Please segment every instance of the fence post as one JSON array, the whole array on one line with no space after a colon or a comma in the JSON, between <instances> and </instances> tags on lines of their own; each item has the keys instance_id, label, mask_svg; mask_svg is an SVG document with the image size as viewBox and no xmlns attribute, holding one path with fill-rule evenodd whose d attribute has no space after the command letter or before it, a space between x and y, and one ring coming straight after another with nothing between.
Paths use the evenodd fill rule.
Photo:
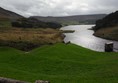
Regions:
<instances>
[{"instance_id":1,"label":"fence post","mask_svg":"<svg viewBox=\"0 0 118 83\"><path fill-rule=\"evenodd\" d=\"M105 43L105 52L113 52L113 47L114 43L112 42L108 42L110 43Z\"/></svg>"}]
</instances>

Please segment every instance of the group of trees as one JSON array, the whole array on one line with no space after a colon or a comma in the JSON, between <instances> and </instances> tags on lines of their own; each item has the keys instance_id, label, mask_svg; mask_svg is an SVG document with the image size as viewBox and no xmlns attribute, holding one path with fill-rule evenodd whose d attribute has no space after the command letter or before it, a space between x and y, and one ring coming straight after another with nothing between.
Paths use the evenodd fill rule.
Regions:
<instances>
[{"instance_id":1,"label":"group of trees","mask_svg":"<svg viewBox=\"0 0 118 83\"><path fill-rule=\"evenodd\" d=\"M116 26L118 25L118 11L114 12L116 13L112 13L108 15L104 18L97 21L96 22L96 26L93 28L95 31L99 29L104 28Z\"/></svg>"},{"instance_id":2,"label":"group of trees","mask_svg":"<svg viewBox=\"0 0 118 83\"><path fill-rule=\"evenodd\" d=\"M54 29L62 27L62 25L58 23L52 22L44 22L37 20L39 19L31 18L22 18L20 19L19 19L15 21L12 22L12 26L15 27L29 28L54 28Z\"/></svg>"}]
</instances>

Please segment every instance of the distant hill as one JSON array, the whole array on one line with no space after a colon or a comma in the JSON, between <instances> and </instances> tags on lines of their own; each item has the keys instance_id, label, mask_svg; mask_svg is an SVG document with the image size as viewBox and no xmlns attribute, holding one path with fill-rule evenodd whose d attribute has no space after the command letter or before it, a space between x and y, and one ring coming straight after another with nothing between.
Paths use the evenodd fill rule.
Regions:
<instances>
[{"instance_id":1,"label":"distant hill","mask_svg":"<svg viewBox=\"0 0 118 83\"><path fill-rule=\"evenodd\" d=\"M94 30L98 30L98 29L111 27L116 26L118 25L118 11L115 12L108 15L102 19L96 21L96 27L95 25Z\"/></svg>"},{"instance_id":2,"label":"distant hill","mask_svg":"<svg viewBox=\"0 0 118 83\"><path fill-rule=\"evenodd\" d=\"M38 20L34 18L26 18L18 14L8 10L6 10L0 7L0 27L3 27L1 28L6 27L15 27L30 28L58 28L62 27L61 24L54 22L45 22Z\"/></svg>"},{"instance_id":3,"label":"distant hill","mask_svg":"<svg viewBox=\"0 0 118 83\"><path fill-rule=\"evenodd\" d=\"M118 11L115 12L110 14L105 17L104 18L97 21L96 22L96 26L94 27L93 28L95 32L94 35L97 36L104 38L115 40L118 40Z\"/></svg>"},{"instance_id":4,"label":"distant hill","mask_svg":"<svg viewBox=\"0 0 118 83\"><path fill-rule=\"evenodd\" d=\"M20 18L24 17L16 13L10 11L2 8L0 6L0 20L3 19L8 19L12 20Z\"/></svg>"},{"instance_id":5,"label":"distant hill","mask_svg":"<svg viewBox=\"0 0 118 83\"><path fill-rule=\"evenodd\" d=\"M91 15L80 15L70 16L56 17L48 17L36 16L32 16L29 18L35 18L42 21L49 22L56 22L60 23L64 25L78 24L95 24L96 20L100 19L106 16L106 14L95 14Z\"/></svg>"},{"instance_id":6,"label":"distant hill","mask_svg":"<svg viewBox=\"0 0 118 83\"><path fill-rule=\"evenodd\" d=\"M24 18L24 17L18 14L13 12L0 7L0 28L9 27L11 27L11 22L20 18Z\"/></svg>"}]
</instances>

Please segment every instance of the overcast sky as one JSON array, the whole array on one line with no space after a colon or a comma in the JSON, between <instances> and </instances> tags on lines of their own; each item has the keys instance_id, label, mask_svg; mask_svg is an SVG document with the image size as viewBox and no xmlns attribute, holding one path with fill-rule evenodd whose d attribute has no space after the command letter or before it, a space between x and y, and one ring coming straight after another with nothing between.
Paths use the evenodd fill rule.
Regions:
<instances>
[{"instance_id":1,"label":"overcast sky","mask_svg":"<svg viewBox=\"0 0 118 83\"><path fill-rule=\"evenodd\" d=\"M118 8L118 0L0 0L0 6L4 8L15 12L20 14L24 16L63 16L76 15L89 14L106 13L110 13L116 11Z\"/></svg>"}]
</instances>

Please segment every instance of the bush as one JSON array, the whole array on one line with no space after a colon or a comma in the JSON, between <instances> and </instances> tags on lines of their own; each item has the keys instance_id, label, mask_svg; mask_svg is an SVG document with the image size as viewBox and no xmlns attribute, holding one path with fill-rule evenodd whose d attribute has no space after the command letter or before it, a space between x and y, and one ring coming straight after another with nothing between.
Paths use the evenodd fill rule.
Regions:
<instances>
[{"instance_id":1,"label":"bush","mask_svg":"<svg viewBox=\"0 0 118 83\"><path fill-rule=\"evenodd\" d=\"M11 23L13 27L17 27L28 28L54 28L54 29L62 27L62 25L58 23L50 22L43 22L38 20L34 18L21 18L23 19L19 19Z\"/></svg>"},{"instance_id":2,"label":"bush","mask_svg":"<svg viewBox=\"0 0 118 83\"><path fill-rule=\"evenodd\" d=\"M16 48L20 50L27 51L32 50L34 48L41 46L40 44L36 44L28 42L26 42L20 41L22 42L18 41L20 42L10 41L0 41L0 46L6 46Z\"/></svg>"}]
</instances>

